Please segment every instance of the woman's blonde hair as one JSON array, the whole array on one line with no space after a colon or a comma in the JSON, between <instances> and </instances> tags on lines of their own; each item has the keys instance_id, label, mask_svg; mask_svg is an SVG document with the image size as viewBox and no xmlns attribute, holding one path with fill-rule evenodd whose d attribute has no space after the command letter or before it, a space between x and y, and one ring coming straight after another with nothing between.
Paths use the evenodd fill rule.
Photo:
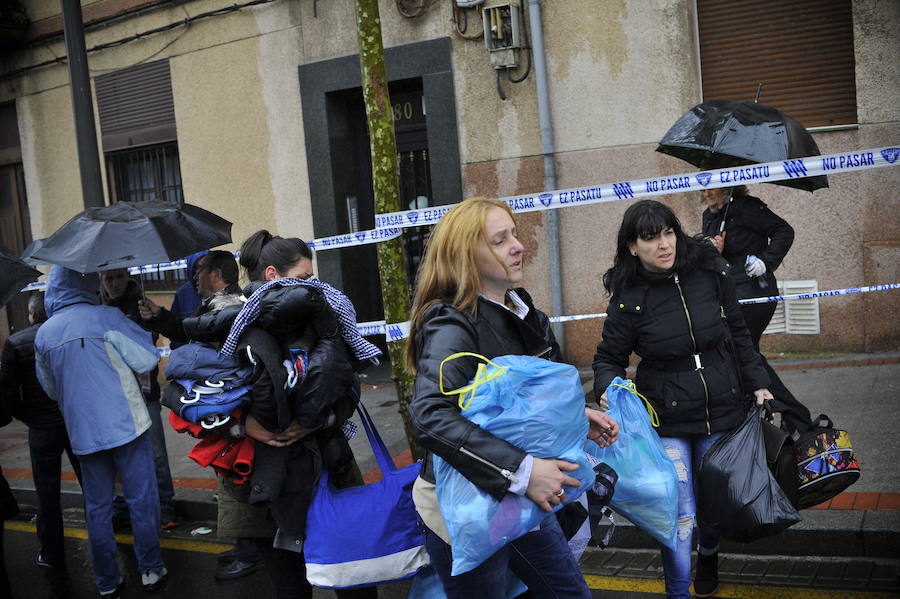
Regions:
<instances>
[{"instance_id":1,"label":"woman's blonde hair","mask_svg":"<svg viewBox=\"0 0 900 599\"><path fill-rule=\"evenodd\" d=\"M412 371L416 370L415 338L423 315L433 304L441 301L450 303L462 311L476 312L478 298L482 285L481 275L477 266L476 251L480 243L486 243L485 224L487 212L493 208L501 208L514 220L513 213L507 204L498 200L481 197L465 199L446 213L435 227L427 243L425 252L419 267L411 314L411 327L406 346L407 363Z\"/></svg>"}]
</instances>

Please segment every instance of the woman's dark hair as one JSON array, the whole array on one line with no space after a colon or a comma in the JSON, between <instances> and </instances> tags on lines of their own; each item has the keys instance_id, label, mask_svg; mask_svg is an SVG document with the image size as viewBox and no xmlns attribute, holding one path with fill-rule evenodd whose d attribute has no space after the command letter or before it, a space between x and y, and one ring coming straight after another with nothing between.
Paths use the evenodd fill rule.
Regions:
<instances>
[{"instance_id":1,"label":"woman's dark hair","mask_svg":"<svg viewBox=\"0 0 900 599\"><path fill-rule=\"evenodd\" d=\"M746 185L736 185L731 188L731 193L732 197L741 197L750 195L748 189Z\"/></svg>"},{"instance_id":2,"label":"woman's dark hair","mask_svg":"<svg viewBox=\"0 0 900 599\"><path fill-rule=\"evenodd\" d=\"M710 244L688 236L684 232L680 222L672 210L666 205L654 200L641 200L630 206L625 212L617 237L616 253L613 267L605 272L602 279L608 295L613 295L624 289L635 277L640 261L638 257L632 255L629 246L640 238L646 240L652 239L666 227L671 228L676 234L676 252L673 270L678 271L692 268L705 250L715 251Z\"/></svg>"},{"instance_id":3,"label":"woman's dark hair","mask_svg":"<svg viewBox=\"0 0 900 599\"><path fill-rule=\"evenodd\" d=\"M312 252L305 242L299 238L283 238L279 236L273 236L266 230L259 230L246 239L241 246L239 263L246 270L249 281L255 281L262 280L264 269L271 265L282 275L304 258L312 260Z\"/></svg>"}]
</instances>

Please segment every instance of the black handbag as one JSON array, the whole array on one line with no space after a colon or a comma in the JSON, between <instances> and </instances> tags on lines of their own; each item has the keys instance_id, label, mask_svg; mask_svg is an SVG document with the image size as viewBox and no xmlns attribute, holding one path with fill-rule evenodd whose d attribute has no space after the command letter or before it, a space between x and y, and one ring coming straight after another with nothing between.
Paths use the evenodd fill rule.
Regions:
<instances>
[{"instance_id":1,"label":"black handbag","mask_svg":"<svg viewBox=\"0 0 900 599\"><path fill-rule=\"evenodd\" d=\"M764 403L765 417L762 423L762 431L765 449L767 464L777 483L793 507L797 510L799 502L799 479L797 471L794 442L789 433L781 427L777 426L773 423L773 417L769 403Z\"/></svg>"}]
</instances>

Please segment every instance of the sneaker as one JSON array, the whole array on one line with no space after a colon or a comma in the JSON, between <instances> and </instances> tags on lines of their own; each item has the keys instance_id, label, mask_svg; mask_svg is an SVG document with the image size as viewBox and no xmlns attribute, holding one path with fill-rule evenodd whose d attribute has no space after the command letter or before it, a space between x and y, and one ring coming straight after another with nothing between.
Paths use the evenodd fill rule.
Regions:
<instances>
[{"instance_id":1,"label":"sneaker","mask_svg":"<svg viewBox=\"0 0 900 599\"><path fill-rule=\"evenodd\" d=\"M163 587L167 581L167 569L164 567L158 572L149 571L141 574L141 584L144 591L154 591Z\"/></svg>"},{"instance_id":2,"label":"sneaker","mask_svg":"<svg viewBox=\"0 0 900 599\"><path fill-rule=\"evenodd\" d=\"M116 599L120 597L124 588L125 584L124 576L121 576L119 582L114 589L107 591L99 591L99 595L101 599Z\"/></svg>"},{"instance_id":3,"label":"sneaker","mask_svg":"<svg viewBox=\"0 0 900 599\"><path fill-rule=\"evenodd\" d=\"M40 551L35 558L35 564L40 567L49 568L54 568L55 566L45 560L43 555Z\"/></svg>"},{"instance_id":4,"label":"sneaker","mask_svg":"<svg viewBox=\"0 0 900 599\"><path fill-rule=\"evenodd\" d=\"M717 590L719 583L717 568L718 560L718 552L711 555L706 555L698 554L696 570L696 574L694 580L694 594L698 597L704 598L710 596Z\"/></svg>"}]
</instances>

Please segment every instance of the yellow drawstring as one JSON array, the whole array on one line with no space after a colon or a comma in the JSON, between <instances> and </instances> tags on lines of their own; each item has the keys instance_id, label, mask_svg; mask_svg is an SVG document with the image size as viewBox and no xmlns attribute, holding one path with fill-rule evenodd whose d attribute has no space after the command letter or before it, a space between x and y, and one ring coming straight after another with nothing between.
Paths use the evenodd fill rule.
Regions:
<instances>
[{"instance_id":1,"label":"yellow drawstring","mask_svg":"<svg viewBox=\"0 0 900 599\"><path fill-rule=\"evenodd\" d=\"M656 411L647 398L637 391L634 381L628 380L627 385L623 385L612 383L611 386L616 386L627 390L639 397L645 404L653 427L656 428L660 426L658 415Z\"/></svg>"},{"instance_id":2,"label":"yellow drawstring","mask_svg":"<svg viewBox=\"0 0 900 599\"><path fill-rule=\"evenodd\" d=\"M502 375L509 367L507 366L499 366L487 358L479 354L470 352L459 352L451 355L442 360L439 370L439 387L442 394L447 395L459 394L458 404L460 409L464 411L468 409L478 387L485 383ZM457 389L446 391L443 386L443 368L445 363L454 359L466 356L474 357L484 361L478 364L475 376L470 384ZM494 371L488 372L485 362L495 367ZM468 401L465 400L468 395Z\"/></svg>"}]
</instances>

